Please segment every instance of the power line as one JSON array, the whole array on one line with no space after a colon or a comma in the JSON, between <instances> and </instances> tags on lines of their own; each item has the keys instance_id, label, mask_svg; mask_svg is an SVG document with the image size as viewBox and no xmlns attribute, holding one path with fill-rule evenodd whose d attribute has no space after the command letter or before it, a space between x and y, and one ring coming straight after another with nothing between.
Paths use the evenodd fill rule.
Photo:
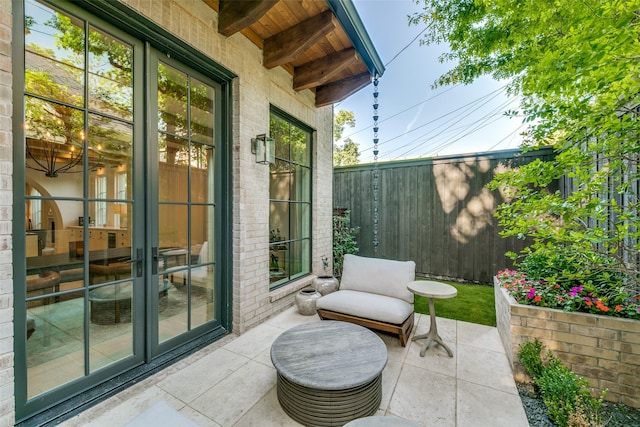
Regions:
<instances>
[{"instance_id":1,"label":"power line","mask_svg":"<svg viewBox=\"0 0 640 427\"><path fill-rule=\"evenodd\" d=\"M421 36L428 28L429 27L426 27L417 35L405 46L390 60L385 64L385 68L386 67L392 62L403 52Z\"/></svg>"},{"instance_id":2,"label":"power line","mask_svg":"<svg viewBox=\"0 0 640 427\"><path fill-rule=\"evenodd\" d=\"M455 133L443 141L435 139L439 136L442 136L443 132L426 141L432 141L432 143L428 145L430 148L422 152L419 156L436 155L440 151L451 146L466 137L494 123L501 119L501 117L490 113L469 124L464 124L456 128L448 131L454 131ZM401 155L394 158L395 159L403 158L416 149L424 145L424 143L412 148ZM497 108L504 108L513 100L505 103ZM512 131L509 135L513 134Z\"/></svg>"},{"instance_id":3,"label":"power line","mask_svg":"<svg viewBox=\"0 0 640 427\"><path fill-rule=\"evenodd\" d=\"M487 150L487 151L491 151L493 150L502 143L508 139L506 138L512 137L518 132L522 129L526 127L526 125L523 121L519 127L512 132L507 135L495 144L488 149Z\"/></svg>"},{"instance_id":4,"label":"power line","mask_svg":"<svg viewBox=\"0 0 640 427\"><path fill-rule=\"evenodd\" d=\"M380 121L379 123L383 123L393 118L397 117L397 116L417 107L454 89L461 84L456 84L437 94L399 112L390 116L385 119ZM373 124L368 126L350 134L343 137L343 140L351 137L352 136L369 129L373 127Z\"/></svg>"},{"instance_id":5,"label":"power line","mask_svg":"<svg viewBox=\"0 0 640 427\"><path fill-rule=\"evenodd\" d=\"M406 132L404 132L394 137L387 139L379 144L380 145L387 143L416 131L426 126L434 123L455 113L459 113L443 124L445 124L457 118L465 113L469 109L476 106L476 104L481 103L478 108L483 106L496 97L505 90L506 86L505 85L491 92L473 100L457 108L418 126ZM422 135L417 138L418 140L433 131L433 129ZM372 148L366 148L361 151L362 154Z\"/></svg>"},{"instance_id":6,"label":"power line","mask_svg":"<svg viewBox=\"0 0 640 427\"><path fill-rule=\"evenodd\" d=\"M454 129L447 129L442 131L418 145L413 147L396 158L404 157L413 151L421 147L427 142L443 135L444 133L454 131L456 133L443 142L441 142L430 151L437 151L447 147L458 141L458 140L475 132L500 119L501 117L495 115L498 111L503 109L515 100L508 100L493 110L487 113L470 124L462 124ZM411 144L405 144L402 148Z\"/></svg>"}]
</instances>

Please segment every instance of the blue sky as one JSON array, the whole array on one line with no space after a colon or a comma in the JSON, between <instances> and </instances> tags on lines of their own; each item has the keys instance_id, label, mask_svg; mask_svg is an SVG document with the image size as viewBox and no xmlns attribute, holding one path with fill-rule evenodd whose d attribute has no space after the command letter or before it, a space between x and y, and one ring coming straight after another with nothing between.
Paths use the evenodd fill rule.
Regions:
<instances>
[{"instance_id":1,"label":"blue sky","mask_svg":"<svg viewBox=\"0 0 640 427\"><path fill-rule=\"evenodd\" d=\"M504 117L504 111L518 108L518 99L507 96L504 90L505 82L494 81L489 77L484 77L471 85L446 86L433 91L431 87L435 79L454 65L439 62L438 56L447 50L447 46L432 46L420 45L419 40L411 41L422 32L424 26L409 26L407 16L419 11L421 7L410 0L353 0L366 29L386 69L379 82L378 113L379 161L395 160L517 148L522 140L519 134L524 130L521 119ZM344 129L343 138L349 137L359 145L361 163L373 162L373 118L373 85L369 85L335 106L335 111L342 109L355 112L356 127Z\"/></svg>"}]
</instances>

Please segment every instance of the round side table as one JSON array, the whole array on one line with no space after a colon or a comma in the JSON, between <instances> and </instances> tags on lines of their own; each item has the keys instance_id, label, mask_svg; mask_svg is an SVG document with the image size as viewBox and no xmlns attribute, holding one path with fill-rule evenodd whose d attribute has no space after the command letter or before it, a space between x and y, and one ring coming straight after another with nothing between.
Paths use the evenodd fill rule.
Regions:
<instances>
[{"instance_id":1,"label":"round side table","mask_svg":"<svg viewBox=\"0 0 640 427\"><path fill-rule=\"evenodd\" d=\"M450 357L454 357L452 351L442 340L438 333L435 312L434 300L437 299L451 298L456 296L457 292L456 288L448 284L432 281L413 281L406 287L413 293L428 298L430 317L431 322L429 332L425 334L413 337L412 340L426 339L419 355L423 357L431 343L434 341L444 347Z\"/></svg>"}]
</instances>

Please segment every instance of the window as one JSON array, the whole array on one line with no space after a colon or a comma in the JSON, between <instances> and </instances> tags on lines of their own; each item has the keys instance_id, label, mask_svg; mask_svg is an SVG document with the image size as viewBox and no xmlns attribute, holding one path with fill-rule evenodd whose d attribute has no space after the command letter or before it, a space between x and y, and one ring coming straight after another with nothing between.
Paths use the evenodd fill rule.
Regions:
<instances>
[{"instance_id":1,"label":"window","mask_svg":"<svg viewBox=\"0 0 640 427\"><path fill-rule=\"evenodd\" d=\"M105 226L107 223L107 204L104 200L107 196L107 177L103 175L96 176L96 198L101 199L96 204L96 224L99 226Z\"/></svg>"},{"instance_id":2,"label":"window","mask_svg":"<svg viewBox=\"0 0 640 427\"><path fill-rule=\"evenodd\" d=\"M127 176L126 172L121 172L116 175L115 180L116 195L116 199L121 200L127 200Z\"/></svg>"},{"instance_id":3,"label":"window","mask_svg":"<svg viewBox=\"0 0 640 427\"><path fill-rule=\"evenodd\" d=\"M42 212L41 209L41 196L40 192L35 189L31 189L31 196L35 198L30 201L30 209L27 210L31 212L27 214L28 219L28 229L40 229L41 227Z\"/></svg>"},{"instance_id":4,"label":"window","mask_svg":"<svg viewBox=\"0 0 640 427\"><path fill-rule=\"evenodd\" d=\"M270 136L275 139L275 164L270 165L270 232L269 236L270 262L270 288L273 289L299 277L310 273L311 241L311 129L285 115L280 111L272 108L270 118Z\"/></svg>"}]
</instances>

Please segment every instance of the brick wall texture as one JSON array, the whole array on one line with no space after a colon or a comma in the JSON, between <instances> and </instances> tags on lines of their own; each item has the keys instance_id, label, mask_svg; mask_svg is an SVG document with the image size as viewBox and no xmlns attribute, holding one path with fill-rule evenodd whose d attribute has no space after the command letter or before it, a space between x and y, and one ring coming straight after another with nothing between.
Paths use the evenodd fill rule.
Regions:
<instances>
[{"instance_id":1,"label":"brick wall texture","mask_svg":"<svg viewBox=\"0 0 640 427\"><path fill-rule=\"evenodd\" d=\"M123 0L122 2L204 53L238 76L232 84L233 92L232 118L233 254L232 292L233 296L233 328L235 333L242 333L292 305L296 291L310 283L313 277L308 277L273 292L269 291L269 255L268 251L269 219L269 167L256 163L250 147L251 137L268 132L270 105L274 105L316 130L314 134L312 197L313 272L321 272L321 256L331 254L332 238L332 133L333 111L331 106L316 108L314 94L309 90L295 92L292 88L292 75L280 68L268 70L262 66L262 51L240 33L227 38L217 34L217 14L202 1L187 1ZM12 0L0 0L0 116L0 425L12 425L14 420L13 363L13 304L11 219L12 205L12 140L11 117L12 110L11 41Z\"/></svg>"},{"instance_id":2,"label":"brick wall texture","mask_svg":"<svg viewBox=\"0 0 640 427\"><path fill-rule=\"evenodd\" d=\"M495 300L498 330L517 381L529 381L525 369L518 361L518 352L520 344L537 338L572 370L576 374L588 380L596 394L608 388L606 400L640 408L640 321L582 313L566 313L562 311L518 304L501 288L495 283Z\"/></svg>"}]
</instances>

